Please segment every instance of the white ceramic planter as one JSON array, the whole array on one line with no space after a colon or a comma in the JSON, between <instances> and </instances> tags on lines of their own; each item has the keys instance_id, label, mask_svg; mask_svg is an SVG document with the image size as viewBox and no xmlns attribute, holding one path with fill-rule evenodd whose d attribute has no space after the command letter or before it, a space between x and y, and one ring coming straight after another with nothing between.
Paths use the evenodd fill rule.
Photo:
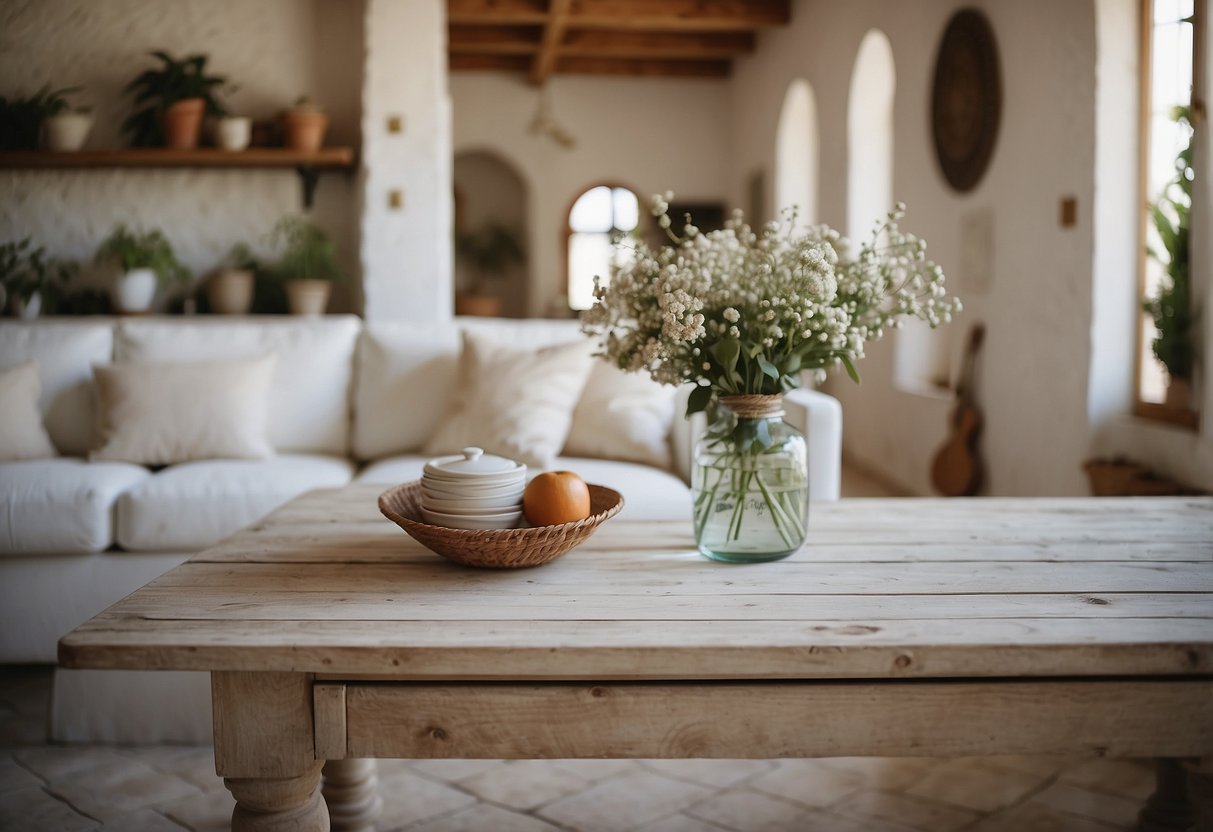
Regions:
<instances>
[{"instance_id":1,"label":"white ceramic planter","mask_svg":"<svg viewBox=\"0 0 1213 832\"><path fill-rule=\"evenodd\" d=\"M215 141L220 148L227 151L243 151L250 145L252 120L248 117L226 117L218 120L215 126Z\"/></svg>"},{"instance_id":2,"label":"white ceramic planter","mask_svg":"<svg viewBox=\"0 0 1213 832\"><path fill-rule=\"evenodd\" d=\"M247 314L251 306L253 294L253 274L250 270L230 269L223 269L214 275L208 285L208 299L211 311L216 314L237 315Z\"/></svg>"},{"instance_id":3,"label":"white ceramic planter","mask_svg":"<svg viewBox=\"0 0 1213 832\"><path fill-rule=\"evenodd\" d=\"M117 311L129 313L145 312L150 309L157 289L157 278L153 269L141 268L126 272L117 279L112 290L112 299Z\"/></svg>"},{"instance_id":4,"label":"white ceramic planter","mask_svg":"<svg viewBox=\"0 0 1213 832\"><path fill-rule=\"evenodd\" d=\"M28 299L24 299L18 296L13 296L10 302L14 315L22 320L34 320L38 318L40 314L42 306L42 296L40 292L35 292Z\"/></svg>"},{"instance_id":5,"label":"white ceramic planter","mask_svg":"<svg viewBox=\"0 0 1213 832\"><path fill-rule=\"evenodd\" d=\"M286 282L286 290L290 312L295 315L310 316L318 316L323 315L326 309L331 289L331 282L319 280L291 280Z\"/></svg>"},{"instance_id":6,"label":"white ceramic planter","mask_svg":"<svg viewBox=\"0 0 1213 832\"><path fill-rule=\"evenodd\" d=\"M70 112L48 117L44 121L44 137L47 148L53 151L66 152L79 151L83 146L91 129L94 119L91 113Z\"/></svg>"}]
</instances>

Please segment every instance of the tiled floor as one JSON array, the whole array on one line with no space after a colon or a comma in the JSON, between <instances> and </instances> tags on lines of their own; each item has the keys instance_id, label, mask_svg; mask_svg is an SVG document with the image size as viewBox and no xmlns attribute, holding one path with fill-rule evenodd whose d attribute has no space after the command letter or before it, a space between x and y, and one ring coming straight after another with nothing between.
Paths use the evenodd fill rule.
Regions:
<instances>
[{"instance_id":1,"label":"tiled floor","mask_svg":"<svg viewBox=\"0 0 1213 832\"><path fill-rule=\"evenodd\" d=\"M1147 762L1013 757L985 757L941 760L856 758L789 760L380 761L379 788L385 804L377 829L416 832L527 832L643 830L649 832L1104 832L1130 830L1154 780ZM210 748L166 746L143 747L53 746L44 742L51 679L49 668L0 668L0 830L121 830L125 832L226 831L233 802L214 772ZM844 474L844 493L851 497L889 494L879 483L849 469Z\"/></svg>"}]
</instances>

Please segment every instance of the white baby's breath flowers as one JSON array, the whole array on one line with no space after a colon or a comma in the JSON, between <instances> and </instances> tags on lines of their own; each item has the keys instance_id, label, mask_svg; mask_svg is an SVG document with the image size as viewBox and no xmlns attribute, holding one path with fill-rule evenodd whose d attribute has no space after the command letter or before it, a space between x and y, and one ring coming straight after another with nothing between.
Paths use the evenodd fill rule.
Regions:
<instances>
[{"instance_id":1,"label":"white baby's breath flowers","mask_svg":"<svg viewBox=\"0 0 1213 832\"><path fill-rule=\"evenodd\" d=\"M864 344L878 339L904 317L920 318L933 327L947 322L962 309L958 300L946 298L943 270L927 259L925 242L897 227L906 209L900 202L852 258L845 238L824 224L798 231L794 209L785 213L782 222L769 222L757 233L737 210L721 230L702 234L686 216L682 238L673 234L668 210L674 194L667 192L652 198L652 214L674 243L655 250L642 242L631 243L634 255L615 268L609 281L595 277L595 305L582 314L583 331L599 338L604 356L624 370L647 372L660 383L695 383L715 393L779 394L798 385L801 371L811 371L819 381L825 370L840 364L856 379L854 363L864 355ZM693 410L707 400L701 395L692 399Z\"/></svg>"}]
</instances>

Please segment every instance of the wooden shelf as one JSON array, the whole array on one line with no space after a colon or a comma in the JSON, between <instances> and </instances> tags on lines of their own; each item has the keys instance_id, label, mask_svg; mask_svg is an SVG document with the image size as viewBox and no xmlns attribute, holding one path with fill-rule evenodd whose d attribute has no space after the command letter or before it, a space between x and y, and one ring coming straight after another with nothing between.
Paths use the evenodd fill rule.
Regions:
<instances>
[{"instance_id":1,"label":"wooden shelf","mask_svg":"<svg viewBox=\"0 0 1213 832\"><path fill-rule=\"evenodd\" d=\"M164 148L131 148L72 152L38 151L0 151L0 169L112 169L135 168L292 168L300 175L303 187L303 202L306 209L311 207L319 172L323 170L353 171L356 153L351 147L327 147L315 152L305 152L282 148L255 147L240 151L229 151L213 148L202 148L191 150L176 150Z\"/></svg>"},{"instance_id":2,"label":"wooden shelf","mask_svg":"<svg viewBox=\"0 0 1213 832\"><path fill-rule=\"evenodd\" d=\"M175 150L163 148L132 148L73 152L37 151L16 151L0 152L0 168L14 169L21 168L190 168L201 167L232 168L259 167L264 168L309 166L319 168L352 168L355 156L353 149L346 147L330 147L314 152L304 152L281 148L251 148L241 151L227 151L214 148L203 148L191 150Z\"/></svg>"}]
</instances>

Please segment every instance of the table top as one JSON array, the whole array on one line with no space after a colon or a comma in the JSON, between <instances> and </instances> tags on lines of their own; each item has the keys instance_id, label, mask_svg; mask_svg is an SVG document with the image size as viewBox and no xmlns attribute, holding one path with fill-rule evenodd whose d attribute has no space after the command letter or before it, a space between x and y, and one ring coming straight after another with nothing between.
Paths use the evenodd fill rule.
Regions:
<instances>
[{"instance_id":1,"label":"table top","mask_svg":"<svg viewBox=\"0 0 1213 832\"><path fill-rule=\"evenodd\" d=\"M377 511L378 485L307 494L153 581L66 636L60 643L60 663L81 668L297 671L341 677L379 677L415 680L587 680L928 678L1213 675L1213 498L987 499L848 500L812 505L807 545L788 559L767 564L732 565L709 562L695 552L689 523L610 520L579 548L546 566L521 570L479 570L455 566L424 549Z\"/></svg>"}]
</instances>

